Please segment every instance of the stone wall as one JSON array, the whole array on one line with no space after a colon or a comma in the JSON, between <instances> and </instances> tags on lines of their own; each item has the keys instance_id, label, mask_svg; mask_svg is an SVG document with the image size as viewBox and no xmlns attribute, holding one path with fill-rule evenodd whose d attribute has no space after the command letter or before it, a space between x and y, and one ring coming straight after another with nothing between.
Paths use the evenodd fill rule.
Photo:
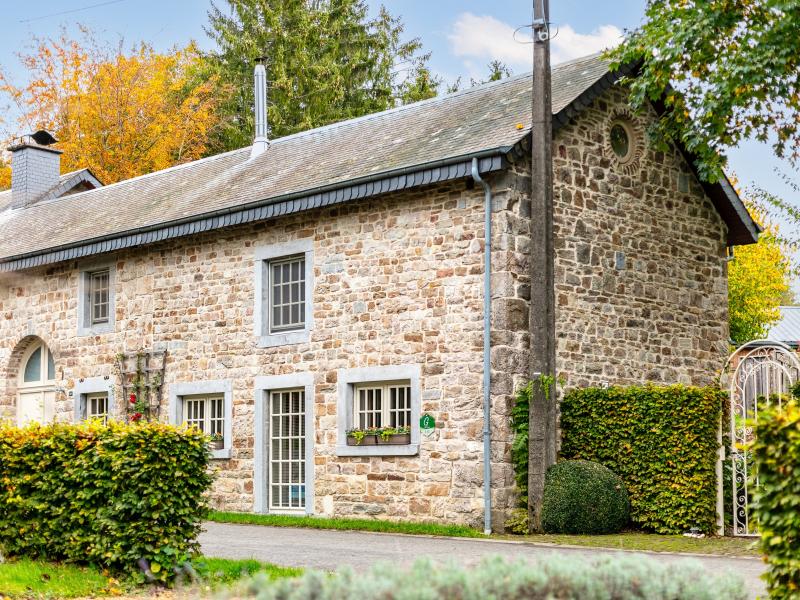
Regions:
<instances>
[{"instance_id":1,"label":"stone wall","mask_svg":"<svg viewBox=\"0 0 800 600\"><path fill-rule=\"evenodd\" d=\"M116 324L114 333L77 337L78 277L92 262L69 263L2 276L0 286L0 402L12 417L19 360L26 345L37 336L50 346L57 364L58 417L70 420L73 408L69 392L80 377L115 376L116 353L167 347L166 396L172 383L229 379L233 385L233 446L230 459L214 461L219 473L212 496L215 507L246 512L253 509L255 377L310 372L314 379L315 513L329 515L375 515L379 517L481 524L483 517L482 466L482 371L483 191L460 181L176 240L99 259L116 265ZM727 337L724 225L679 154L655 152L644 143L644 118L626 114L621 91L611 91L557 133L554 143L558 369L570 386L647 381L708 383L723 360ZM507 171L488 177L494 193L492 277L492 446L494 523L499 526L516 501L510 458L509 417L515 390L528 379L528 348L530 172L527 152L511 159ZM335 455L337 420L337 369L411 364L420 366L422 412L433 414L438 425L432 438L423 437L418 457L339 457ZM309 342L272 348L258 348L254 327L255 247L299 239L314 240L314 328ZM609 122L621 116L634 122L639 140L633 161L621 165L606 147Z\"/></svg>"},{"instance_id":2,"label":"stone wall","mask_svg":"<svg viewBox=\"0 0 800 600\"><path fill-rule=\"evenodd\" d=\"M114 363L116 353L167 347L169 352L165 381L165 399L172 383L211 380L233 381L233 445L231 459L214 461L219 473L212 498L215 507L246 512L253 509L254 377L310 371L314 376L316 514L366 515L479 524L482 520L482 366L483 194L461 181L287 217L275 221L195 236L116 255L116 333L77 337L78 274L93 263L70 263L4 276L0 301L0 364L6 365L2 400L12 417L21 349L35 336L44 340L53 352L57 367L57 385L64 390L57 403L58 418L71 420L73 407L69 392L79 378L107 375L116 378ZM433 415L438 425L432 438L423 437L419 457L336 457L337 368L411 364L420 365L422 410ZM303 238L314 239L314 326L309 343L269 348L257 348L254 330L254 247Z\"/></svg>"},{"instance_id":3,"label":"stone wall","mask_svg":"<svg viewBox=\"0 0 800 600\"><path fill-rule=\"evenodd\" d=\"M561 128L554 137L554 226L556 257L556 303L557 371L568 387L614 384L663 383L711 384L727 356L728 340L727 312L726 227L679 152L660 153L647 145L645 128L652 113L640 117L627 111L624 92L615 88L589 106L576 121ZM493 259L494 328L492 346L494 420L492 453L494 522L498 526L517 502L509 454L513 439L508 418L515 390L529 379L528 305L530 296L529 279L530 157L527 148L495 182L498 235ZM607 145L610 124L619 118L631 122L636 144L632 160L622 165Z\"/></svg>"}]
</instances>

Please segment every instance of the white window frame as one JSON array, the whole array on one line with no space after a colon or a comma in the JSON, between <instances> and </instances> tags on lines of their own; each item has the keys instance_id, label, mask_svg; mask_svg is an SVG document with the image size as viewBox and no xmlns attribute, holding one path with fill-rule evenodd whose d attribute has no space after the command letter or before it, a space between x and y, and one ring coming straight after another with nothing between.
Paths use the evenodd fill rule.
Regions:
<instances>
[{"instance_id":1,"label":"white window frame","mask_svg":"<svg viewBox=\"0 0 800 600\"><path fill-rule=\"evenodd\" d=\"M173 383L169 385L169 420L171 424L182 425L185 421L185 409L184 398L189 397L207 396L205 397L222 396L224 420L223 429L223 448L218 450L211 450L213 459L229 459L231 455L233 430L232 387L232 380L212 380L206 381Z\"/></svg>"},{"instance_id":2,"label":"white window frame","mask_svg":"<svg viewBox=\"0 0 800 600\"><path fill-rule=\"evenodd\" d=\"M108 392L94 392L84 395L86 410L86 416L87 420L101 418L104 425L108 422L110 410ZM91 409L93 404L98 404L101 402L105 404L105 410L101 412L92 413Z\"/></svg>"},{"instance_id":3,"label":"white window frame","mask_svg":"<svg viewBox=\"0 0 800 600\"><path fill-rule=\"evenodd\" d=\"M337 437L336 456L409 456L418 454L420 442L419 422L421 414L420 365L399 365L395 366L368 367L348 369L339 369L337 373ZM353 429L355 421L355 401L357 388L364 385L373 386L395 385L404 382L410 389L410 443L406 445L385 444L372 446L347 445L347 430Z\"/></svg>"},{"instance_id":4,"label":"white window frame","mask_svg":"<svg viewBox=\"0 0 800 600\"><path fill-rule=\"evenodd\" d=\"M314 379L310 371L290 374L271 376L259 376L255 378L254 479L254 512L265 514L306 514L310 515L314 513L314 442L315 438L314 391ZM268 418L270 414L269 402L271 393L302 389L305 395L305 507L301 509L270 509L268 489L269 482L270 436Z\"/></svg>"},{"instance_id":5,"label":"white window frame","mask_svg":"<svg viewBox=\"0 0 800 600\"><path fill-rule=\"evenodd\" d=\"M254 332L257 338L257 347L271 347L308 342L313 328L313 239L308 238L288 242L254 248ZM304 326L291 329L280 329L273 331L271 327L271 286L270 265L278 261L294 259L301 256L304 258L305 299L304 316Z\"/></svg>"},{"instance_id":6,"label":"white window frame","mask_svg":"<svg viewBox=\"0 0 800 600\"><path fill-rule=\"evenodd\" d=\"M380 390L380 409L376 410L373 403L372 409L368 406L364 412L380 416L381 427L391 427L392 413L402 411L391 408L391 389L406 389L408 396L406 402L409 408L401 410L408 413L407 425L398 425L398 427L408 426L410 429L411 421L411 407L410 398L411 384L409 380L401 380L399 381L377 382L365 382L354 384L352 413L353 417L351 428L361 428L378 427L370 424L368 418L366 425L362 427L360 403L362 391L366 392Z\"/></svg>"},{"instance_id":7,"label":"white window frame","mask_svg":"<svg viewBox=\"0 0 800 600\"><path fill-rule=\"evenodd\" d=\"M117 414L114 398L114 379L111 375L79 378L68 394L73 397L74 415L75 422L86 420L88 413L88 397L101 394L105 394L108 399L107 410L107 421L116 418Z\"/></svg>"},{"instance_id":8,"label":"white window frame","mask_svg":"<svg viewBox=\"0 0 800 600\"><path fill-rule=\"evenodd\" d=\"M79 274L78 287L78 336L96 335L114 332L115 328L115 298L116 268L114 263L99 263L85 266ZM103 271L108 271L108 319L102 322L94 323L93 314L94 305L93 300L92 279L94 275Z\"/></svg>"},{"instance_id":9,"label":"white window frame","mask_svg":"<svg viewBox=\"0 0 800 600\"><path fill-rule=\"evenodd\" d=\"M222 434L224 439L225 414L224 411L224 393L211 393L209 394L185 395L181 397L183 417L184 415L183 423L190 425L197 425L199 429L208 435L213 431ZM202 419L192 419L189 413L193 412L189 408L190 403L203 406L203 415ZM211 405L217 405L219 412L215 411ZM221 423L221 426L215 427L213 422Z\"/></svg>"}]
</instances>

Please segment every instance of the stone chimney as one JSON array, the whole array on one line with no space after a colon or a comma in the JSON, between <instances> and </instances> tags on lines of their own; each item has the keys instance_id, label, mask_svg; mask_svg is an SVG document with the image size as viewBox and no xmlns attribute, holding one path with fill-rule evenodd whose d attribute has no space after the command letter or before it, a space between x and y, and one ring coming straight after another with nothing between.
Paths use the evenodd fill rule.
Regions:
<instances>
[{"instance_id":1,"label":"stone chimney","mask_svg":"<svg viewBox=\"0 0 800 600\"><path fill-rule=\"evenodd\" d=\"M32 134L28 134L16 139L8 149L12 153L11 168L12 208L20 208L30 206L59 184L61 151L51 147L57 141L51 134L43 129Z\"/></svg>"}]
</instances>

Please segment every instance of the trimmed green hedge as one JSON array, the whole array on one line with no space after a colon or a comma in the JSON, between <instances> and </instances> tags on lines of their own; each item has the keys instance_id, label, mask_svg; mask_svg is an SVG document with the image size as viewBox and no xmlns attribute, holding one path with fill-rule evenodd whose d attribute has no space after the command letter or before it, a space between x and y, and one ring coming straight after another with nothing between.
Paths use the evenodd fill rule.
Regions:
<instances>
[{"instance_id":1,"label":"trimmed green hedge","mask_svg":"<svg viewBox=\"0 0 800 600\"><path fill-rule=\"evenodd\" d=\"M716 530L716 465L718 453L717 433L723 404L728 395L714 387L699 388L679 385L663 386L645 386L576 389L567 392L561 404L562 457L568 459L583 459L599 462L623 478L630 498L632 522L645 529L667 534L681 534L696 526L707 534Z\"/></svg>"},{"instance_id":2,"label":"trimmed green hedge","mask_svg":"<svg viewBox=\"0 0 800 600\"><path fill-rule=\"evenodd\" d=\"M456 565L435 565L425 560L418 560L411 569L399 568L397 564L380 565L365 573L356 573L348 568L342 569L334 576L318 571L309 571L300 578L271 581L265 576L260 576L225 593L222 598L257 598L261 600L338 600L347 599L370 600L432 600L441 598L467 600L501 599L506 600L546 600L555 598L589 600L627 599L658 600L744 600L748 597L742 579L735 574L707 572L700 563L690 561L662 562L639 556L599 556L593 559L564 555L545 557L532 563L523 560L511 562L495 556L467 569Z\"/></svg>"},{"instance_id":3,"label":"trimmed green hedge","mask_svg":"<svg viewBox=\"0 0 800 600\"><path fill-rule=\"evenodd\" d=\"M547 533L584 534L604 534L617 533L628 524L630 513L628 497L624 484L620 478L606 467L598 463L584 460L560 462L550 467L546 474L542 510L542 529Z\"/></svg>"},{"instance_id":4,"label":"trimmed green hedge","mask_svg":"<svg viewBox=\"0 0 800 600\"><path fill-rule=\"evenodd\" d=\"M760 413L756 429L756 438L752 449L760 485L755 498L755 513L761 535L761 548L767 558L768 568L766 576L770 598L782 599L797 598L800 591L800 409L795 402L784 405L784 411L768 410Z\"/></svg>"},{"instance_id":5,"label":"trimmed green hedge","mask_svg":"<svg viewBox=\"0 0 800 600\"><path fill-rule=\"evenodd\" d=\"M201 432L155 423L124 424L111 422L107 427L94 422L75 425L57 424L47 426L33 425L22 429L6 426L0 427L0 550L6 555L95 564L117 572L138 573L140 559L146 560L155 579L165 581L174 577L173 569L198 551L196 540L206 508L203 497L212 482L207 471L209 456L206 439Z\"/></svg>"}]
</instances>

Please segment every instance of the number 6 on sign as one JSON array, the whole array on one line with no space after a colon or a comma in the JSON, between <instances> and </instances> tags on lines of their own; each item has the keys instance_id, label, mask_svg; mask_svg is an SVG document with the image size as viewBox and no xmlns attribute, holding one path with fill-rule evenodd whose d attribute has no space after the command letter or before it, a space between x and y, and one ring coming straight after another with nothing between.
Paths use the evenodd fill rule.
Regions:
<instances>
[{"instance_id":1,"label":"number 6 on sign","mask_svg":"<svg viewBox=\"0 0 800 600\"><path fill-rule=\"evenodd\" d=\"M428 414L424 414L420 419L420 431L423 435L427 436L431 436L433 434L435 427L435 420L432 416Z\"/></svg>"}]
</instances>

